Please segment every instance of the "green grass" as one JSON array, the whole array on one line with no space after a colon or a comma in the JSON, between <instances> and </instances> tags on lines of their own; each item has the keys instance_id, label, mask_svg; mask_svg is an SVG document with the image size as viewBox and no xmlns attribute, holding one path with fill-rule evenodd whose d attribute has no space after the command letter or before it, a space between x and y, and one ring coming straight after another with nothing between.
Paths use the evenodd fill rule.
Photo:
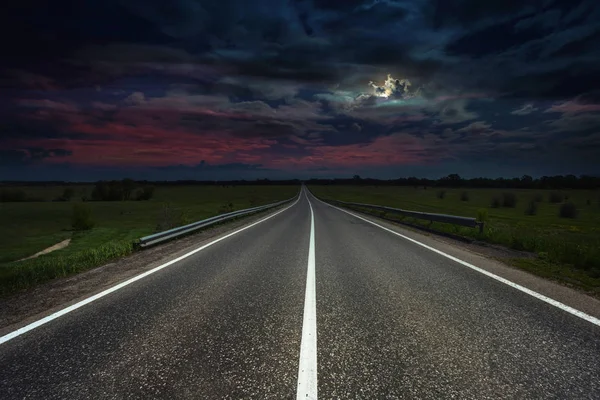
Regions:
<instances>
[{"instance_id":1,"label":"green grass","mask_svg":"<svg viewBox=\"0 0 600 400\"><path fill-rule=\"evenodd\" d=\"M483 234L479 233L478 229L435 223L431 227L437 230L505 246L513 249L534 252L538 257L509 261L514 265L540 275L568 282L600 295L600 204L596 201L599 197L598 191L576 190L561 191L578 209L577 219L559 218L559 210L562 203L548 203L550 191L539 190L495 189L446 189L445 197L441 200L437 195L438 189L405 187L323 186L310 186L311 191L320 198L381 205L417 211L442 213L472 217L488 214ZM516 208L503 207L495 208L490 207L493 197L502 197L503 193L514 193L517 199ZM542 202L537 203L536 215L527 215L526 211L531 201L540 193L543 197ZM404 221L426 226L429 222L405 218ZM469 201L461 201L461 193L468 191Z\"/></svg>"},{"instance_id":2,"label":"green grass","mask_svg":"<svg viewBox=\"0 0 600 400\"><path fill-rule=\"evenodd\" d=\"M58 277L66 276L101 264L134 251L133 240L155 232L165 205L180 211L183 218L182 223L197 221L220 213L224 208L243 209L293 197L300 188L292 186L158 186L154 198L148 201L106 202L84 202L90 208L95 225L90 231L76 232L71 230L72 205L81 199L81 193L89 193L92 187L76 186L74 200L70 202L42 202L0 203L0 296ZM39 197L49 200L62 194L64 187L49 186L45 187L20 187L31 197ZM40 251L67 238L72 238L70 245L63 249L29 260L17 261Z\"/></svg>"}]
</instances>

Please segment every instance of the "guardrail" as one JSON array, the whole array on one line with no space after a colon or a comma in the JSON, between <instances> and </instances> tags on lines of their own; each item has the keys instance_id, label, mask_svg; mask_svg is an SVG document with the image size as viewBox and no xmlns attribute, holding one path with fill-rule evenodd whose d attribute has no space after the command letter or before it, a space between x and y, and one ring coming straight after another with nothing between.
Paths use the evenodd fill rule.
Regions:
<instances>
[{"instance_id":1,"label":"guardrail","mask_svg":"<svg viewBox=\"0 0 600 400\"><path fill-rule=\"evenodd\" d=\"M161 243L174 238L185 235L189 233L207 226L239 217L273 208L294 200L301 194L300 190L300 194L289 199L278 202L265 205L242 210L239 210L209 218L186 225L178 227L165 231L146 236L138 239L137 244L140 247L146 247Z\"/></svg>"},{"instance_id":2,"label":"guardrail","mask_svg":"<svg viewBox=\"0 0 600 400\"><path fill-rule=\"evenodd\" d=\"M369 204L346 202L335 200L326 200L330 202L340 204L340 205L367 208L398 214L414 218L426 220L433 222L439 222L470 227L478 227L480 233L483 233L484 223L479 221L474 218L459 216L443 214L419 212L400 209L383 206Z\"/></svg>"}]
</instances>

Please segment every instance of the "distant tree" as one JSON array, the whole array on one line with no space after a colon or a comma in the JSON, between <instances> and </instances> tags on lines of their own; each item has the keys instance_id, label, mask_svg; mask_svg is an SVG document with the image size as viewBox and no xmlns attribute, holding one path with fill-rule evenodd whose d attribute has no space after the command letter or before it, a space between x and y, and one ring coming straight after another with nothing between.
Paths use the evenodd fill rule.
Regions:
<instances>
[{"instance_id":1,"label":"distant tree","mask_svg":"<svg viewBox=\"0 0 600 400\"><path fill-rule=\"evenodd\" d=\"M353 180L357 181L362 179L361 178L359 175L354 175L353 178Z\"/></svg>"},{"instance_id":2,"label":"distant tree","mask_svg":"<svg viewBox=\"0 0 600 400\"><path fill-rule=\"evenodd\" d=\"M533 179L531 176L527 175L523 175L521 178L521 184L523 188L529 188L533 187Z\"/></svg>"},{"instance_id":3,"label":"distant tree","mask_svg":"<svg viewBox=\"0 0 600 400\"><path fill-rule=\"evenodd\" d=\"M68 187L64 189L62 197L65 201L69 201L74 196L75 192L73 188L69 187Z\"/></svg>"},{"instance_id":4,"label":"distant tree","mask_svg":"<svg viewBox=\"0 0 600 400\"><path fill-rule=\"evenodd\" d=\"M130 200L131 198L132 193L134 190L136 186L135 182L131 179L127 178L122 180L122 184L123 200Z\"/></svg>"},{"instance_id":5,"label":"distant tree","mask_svg":"<svg viewBox=\"0 0 600 400\"><path fill-rule=\"evenodd\" d=\"M109 196L109 187L107 182L103 181L98 181L95 185L93 190L92 191L91 196L92 200L99 201L104 201L108 200Z\"/></svg>"},{"instance_id":6,"label":"distant tree","mask_svg":"<svg viewBox=\"0 0 600 400\"><path fill-rule=\"evenodd\" d=\"M145 200L149 200L153 197L154 191L154 187L152 186L144 186L141 191L142 192L139 192L136 198L136 200L140 201Z\"/></svg>"},{"instance_id":7,"label":"distant tree","mask_svg":"<svg viewBox=\"0 0 600 400\"><path fill-rule=\"evenodd\" d=\"M460 186L463 182L463 179L457 174L451 174L439 180L439 181L441 185L445 186L456 187Z\"/></svg>"},{"instance_id":8,"label":"distant tree","mask_svg":"<svg viewBox=\"0 0 600 400\"><path fill-rule=\"evenodd\" d=\"M123 186L122 182L114 180L110 182L109 183L109 192L108 199L106 200L113 201L122 201L124 198Z\"/></svg>"}]
</instances>

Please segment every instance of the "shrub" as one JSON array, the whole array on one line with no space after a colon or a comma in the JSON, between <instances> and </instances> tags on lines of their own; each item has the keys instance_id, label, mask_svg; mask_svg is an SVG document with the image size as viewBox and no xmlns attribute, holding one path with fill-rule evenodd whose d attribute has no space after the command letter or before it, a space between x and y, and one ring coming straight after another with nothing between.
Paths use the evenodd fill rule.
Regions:
<instances>
[{"instance_id":1,"label":"shrub","mask_svg":"<svg viewBox=\"0 0 600 400\"><path fill-rule=\"evenodd\" d=\"M503 207L512 208L516 207L517 199L517 198L515 194L511 192L507 192L502 194L502 205Z\"/></svg>"},{"instance_id":2,"label":"shrub","mask_svg":"<svg viewBox=\"0 0 600 400\"><path fill-rule=\"evenodd\" d=\"M501 198L497 196L496 196L492 198L491 207L494 208L499 208L501 205Z\"/></svg>"},{"instance_id":3,"label":"shrub","mask_svg":"<svg viewBox=\"0 0 600 400\"><path fill-rule=\"evenodd\" d=\"M540 193L536 193L534 196L533 201L536 202L543 202L543 195Z\"/></svg>"},{"instance_id":4,"label":"shrub","mask_svg":"<svg viewBox=\"0 0 600 400\"><path fill-rule=\"evenodd\" d=\"M92 217L91 209L86 205L78 203L73 205L72 218L72 228L77 231L90 230L96 225Z\"/></svg>"},{"instance_id":5,"label":"shrub","mask_svg":"<svg viewBox=\"0 0 600 400\"><path fill-rule=\"evenodd\" d=\"M577 209L574 203L570 202L561 205L559 211L559 216L562 218L576 218L577 214Z\"/></svg>"},{"instance_id":6,"label":"shrub","mask_svg":"<svg viewBox=\"0 0 600 400\"><path fill-rule=\"evenodd\" d=\"M91 195L92 200L99 201L123 201L130 200L137 183L130 179L124 179L120 181L115 180L111 181L100 181L96 183L92 192ZM140 196L148 196L147 193L144 195L146 189L144 187L139 195L135 198L138 200L146 200L150 198L139 198ZM151 193L149 197L152 197Z\"/></svg>"},{"instance_id":7,"label":"shrub","mask_svg":"<svg viewBox=\"0 0 600 400\"><path fill-rule=\"evenodd\" d=\"M477 214L477 221L482 222L487 222L488 220L488 213L487 209L481 208L483 209L478 209Z\"/></svg>"},{"instance_id":8,"label":"shrub","mask_svg":"<svg viewBox=\"0 0 600 400\"><path fill-rule=\"evenodd\" d=\"M589 207L591 204L591 200L589 199L587 199L586 203Z\"/></svg>"},{"instance_id":9,"label":"shrub","mask_svg":"<svg viewBox=\"0 0 600 400\"><path fill-rule=\"evenodd\" d=\"M67 187L69 188L65 188L63 192L62 199L64 199L64 201L69 201L74 196L75 192L73 188Z\"/></svg>"},{"instance_id":10,"label":"shrub","mask_svg":"<svg viewBox=\"0 0 600 400\"><path fill-rule=\"evenodd\" d=\"M445 190L441 190L437 192L437 197L440 199L444 199L446 194L446 191Z\"/></svg>"},{"instance_id":11,"label":"shrub","mask_svg":"<svg viewBox=\"0 0 600 400\"><path fill-rule=\"evenodd\" d=\"M549 202L552 203L560 203L563 201L563 197L562 193L558 192L551 192L549 196Z\"/></svg>"},{"instance_id":12,"label":"shrub","mask_svg":"<svg viewBox=\"0 0 600 400\"><path fill-rule=\"evenodd\" d=\"M137 195L136 200L140 201L145 200L149 200L153 197L154 191L154 187L152 186L146 186L142 188L142 189Z\"/></svg>"},{"instance_id":13,"label":"shrub","mask_svg":"<svg viewBox=\"0 0 600 400\"><path fill-rule=\"evenodd\" d=\"M537 209L538 207L536 202L534 201L536 200L531 200L533 201L530 201L526 208L525 213L527 215L536 215L537 213Z\"/></svg>"},{"instance_id":14,"label":"shrub","mask_svg":"<svg viewBox=\"0 0 600 400\"><path fill-rule=\"evenodd\" d=\"M460 196L461 201L469 201L469 193L465 191L464 190L461 194L461 198Z\"/></svg>"}]
</instances>

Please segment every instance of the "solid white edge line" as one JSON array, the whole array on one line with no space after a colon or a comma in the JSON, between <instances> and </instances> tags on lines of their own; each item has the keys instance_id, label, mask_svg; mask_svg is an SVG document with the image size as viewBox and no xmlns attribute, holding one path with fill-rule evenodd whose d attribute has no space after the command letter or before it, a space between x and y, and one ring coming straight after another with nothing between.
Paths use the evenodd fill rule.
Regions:
<instances>
[{"instance_id":1,"label":"solid white edge line","mask_svg":"<svg viewBox=\"0 0 600 400\"><path fill-rule=\"evenodd\" d=\"M418 245L445 257L460 264L496 280L540 300L578 317L587 321L595 325L600 326L600 319L583 312L558 301L515 283L469 263L439 250L376 223L353 213L332 205L319 199L311 193L312 196L319 201L333 208L348 214L376 226L393 234Z\"/></svg>"},{"instance_id":2,"label":"solid white edge line","mask_svg":"<svg viewBox=\"0 0 600 400\"><path fill-rule=\"evenodd\" d=\"M182 260L221 241L263 222L287 210L297 204L303 192L301 192L295 202L289 206L263 219L223 236L189 252L170 261L125 281L107 289L99 293L58 311L5 335L0 338L0 345L23 334L41 326L107 295L133 283L145 277L165 268Z\"/></svg>"},{"instance_id":3,"label":"solid white edge line","mask_svg":"<svg viewBox=\"0 0 600 400\"><path fill-rule=\"evenodd\" d=\"M311 203L307 196L306 196L311 212L311 222L306 284L303 320L301 343L298 374L297 399L307 399L312 400L317 398L317 331L316 308L315 267L315 240L314 215Z\"/></svg>"}]
</instances>

